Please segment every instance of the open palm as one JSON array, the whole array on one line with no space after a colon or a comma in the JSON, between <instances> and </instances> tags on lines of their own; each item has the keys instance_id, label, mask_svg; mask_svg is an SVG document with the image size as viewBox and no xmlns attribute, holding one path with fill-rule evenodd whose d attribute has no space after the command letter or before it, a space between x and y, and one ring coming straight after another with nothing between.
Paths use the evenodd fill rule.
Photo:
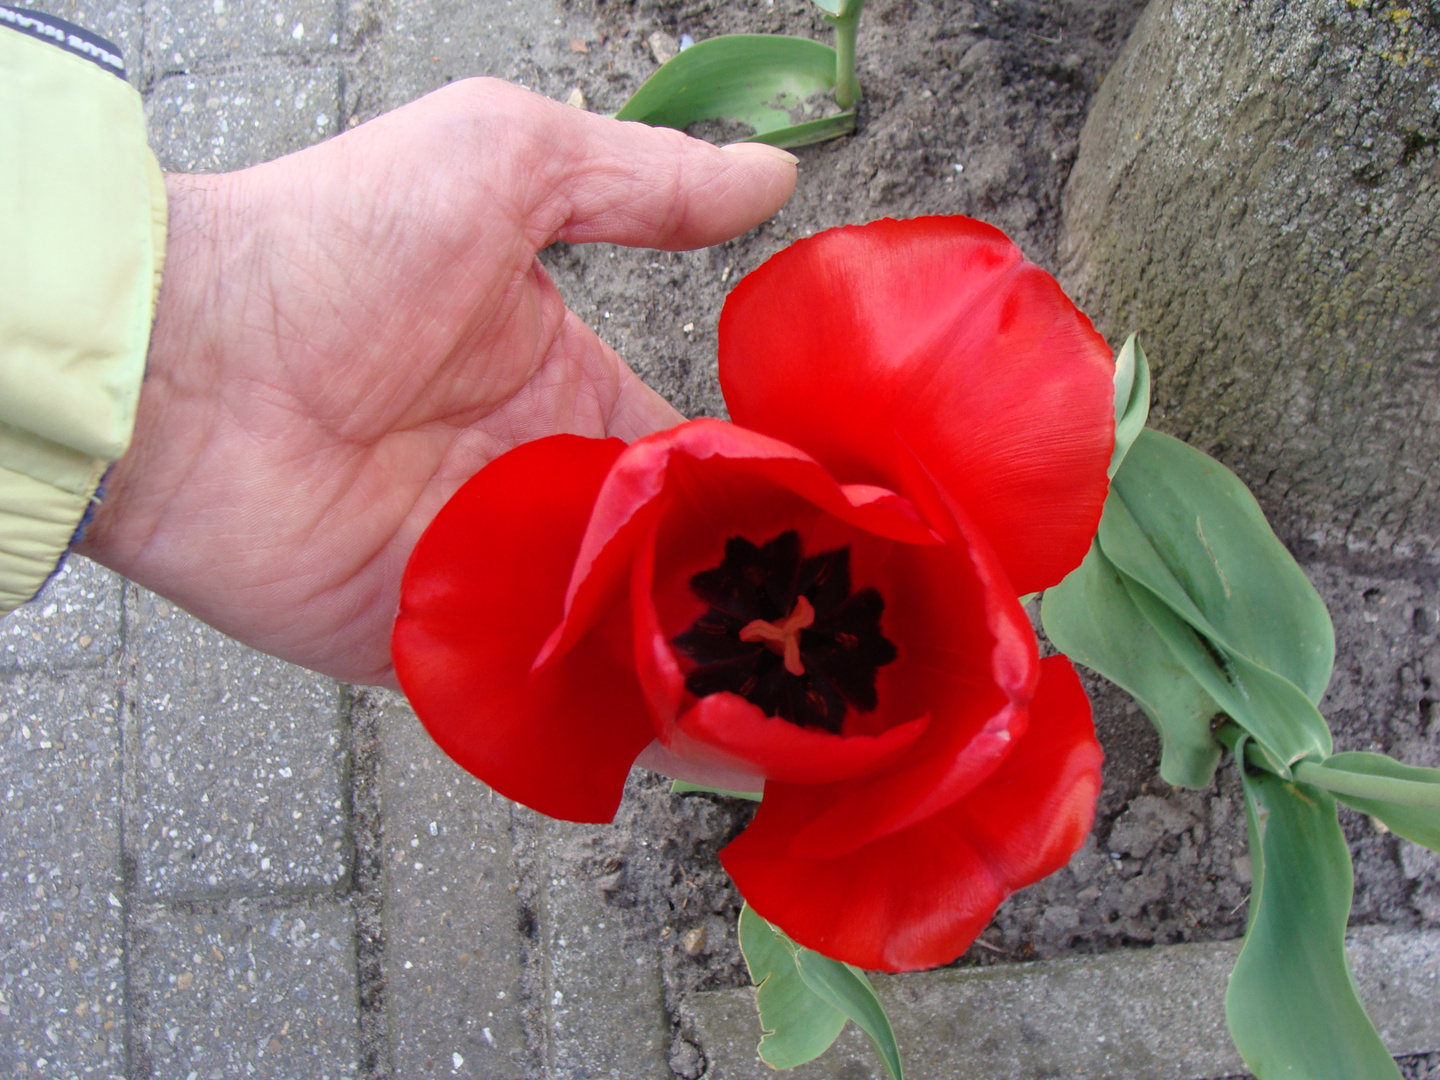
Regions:
<instances>
[{"instance_id":1,"label":"open palm","mask_svg":"<svg viewBox=\"0 0 1440 1080\"><path fill-rule=\"evenodd\" d=\"M673 132L606 120L489 79L451 86L310 150L234 174L169 177L170 245L134 440L109 477L105 499L79 550L153 589L253 647L351 682L391 682L389 640L404 563L418 536L455 489L495 456L527 440L559 432L633 439L681 419L566 307L535 255L550 242L606 241L674 250L718 243L760 222L782 204L796 180L790 156L753 146L720 150Z\"/></svg>"}]
</instances>

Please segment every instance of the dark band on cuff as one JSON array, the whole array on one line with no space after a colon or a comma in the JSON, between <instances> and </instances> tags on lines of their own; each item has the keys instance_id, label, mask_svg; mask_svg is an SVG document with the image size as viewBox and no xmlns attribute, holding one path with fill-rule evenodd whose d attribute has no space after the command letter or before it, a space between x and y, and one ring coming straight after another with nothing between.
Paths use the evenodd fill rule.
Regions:
<instances>
[{"instance_id":1,"label":"dark band on cuff","mask_svg":"<svg viewBox=\"0 0 1440 1080\"><path fill-rule=\"evenodd\" d=\"M127 79L121 51L114 43L70 22L43 12L0 5L0 25L49 43L92 62L122 79Z\"/></svg>"}]
</instances>

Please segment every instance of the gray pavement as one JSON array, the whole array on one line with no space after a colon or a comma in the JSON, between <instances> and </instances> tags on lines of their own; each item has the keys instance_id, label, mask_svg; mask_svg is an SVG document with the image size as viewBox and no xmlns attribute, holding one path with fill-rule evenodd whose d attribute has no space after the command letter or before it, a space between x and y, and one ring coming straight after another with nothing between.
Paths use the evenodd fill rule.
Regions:
<instances>
[{"instance_id":1,"label":"gray pavement","mask_svg":"<svg viewBox=\"0 0 1440 1080\"><path fill-rule=\"evenodd\" d=\"M1190 1080L1243 1073L1243 1064L1226 1034L1223 1001L1226 979L1238 953L1238 942L1123 950L1099 956L875 979L893 1022L907 1066L918 1077L968 1077L1001 1080L1114 1077L1129 1080ZM1351 939L1349 951L1361 991L1393 1053L1426 1053L1440 1041L1440 933L1390 934L1361 931ZM753 1057L753 1000L748 991L732 990L697 994L683 1007L701 1046L714 1064L706 1080L758 1080L774 1074ZM852 1025L829 1054L792 1072L795 1080L844 1080L873 1075L873 1052Z\"/></svg>"},{"instance_id":2,"label":"gray pavement","mask_svg":"<svg viewBox=\"0 0 1440 1080\"><path fill-rule=\"evenodd\" d=\"M398 696L341 686L236 645L170 605L78 558L35 601L0 624L0 1077L220 1080L224 1078L736 1078L762 1075L748 990L667 992L664 962L679 947L669 928L639 925L611 900L620 871L606 861L607 830L548 822L492 793L440 755ZM43 6L120 42L145 97L156 151L167 169L231 169L291 152L464 74L499 74L561 99L602 79L571 44L595 36L585 18L541 0L402 0L335 4L318 0L55 0ZM1169 947L971 972L945 972L883 981L915 1077L1194 1079L1239 1071L1217 1008L1232 944ZM1440 1053L1440 934L1419 931L1357 938L1362 985L1395 1054ZM878 1074L853 1030L829 1057L795 1075L851 1080Z\"/></svg>"}]
</instances>

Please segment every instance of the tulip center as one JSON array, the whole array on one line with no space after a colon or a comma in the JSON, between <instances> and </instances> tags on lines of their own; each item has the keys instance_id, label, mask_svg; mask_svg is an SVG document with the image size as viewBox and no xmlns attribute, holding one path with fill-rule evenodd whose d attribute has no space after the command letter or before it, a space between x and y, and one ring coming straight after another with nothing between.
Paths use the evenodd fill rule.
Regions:
<instances>
[{"instance_id":1,"label":"tulip center","mask_svg":"<svg viewBox=\"0 0 1440 1080\"><path fill-rule=\"evenodd\" d=\"M710 608L672 643L697 664L686 677L686 688L698 698L726 690L746 698L767 713L800 725L840 733L847 710L872 711L878 703L875 683L878 669L896 659L896 648L880 631L883 598L874 587L851 592L849 547L802 557L800 534L792 529L759 546L741 536L728 539L721 564L692 576L689 587Z\"/></svg>"}]
</instances>

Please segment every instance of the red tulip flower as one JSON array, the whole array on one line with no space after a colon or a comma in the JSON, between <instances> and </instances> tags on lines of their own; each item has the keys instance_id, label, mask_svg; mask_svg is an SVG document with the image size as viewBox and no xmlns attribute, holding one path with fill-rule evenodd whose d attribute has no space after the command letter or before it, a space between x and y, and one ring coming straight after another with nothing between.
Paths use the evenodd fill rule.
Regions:
<instances>
[{"instance_id":1,"label":"red tulip flower","mask_svg":"<svg viewBox=\"0 0 1440 1080\"><path fill-rule=\"evenodd\" d=\"M1056 583L1084 557L1103 510L1113 438L1113 367L1106 344L1054 283L995 228L955 216L836 229L793 244L738 284L720 318L720 378L734 423L697 419L632 443L555 435L500 456L457 492L418 543L407 569L392 647L397 674L424 725L450 757L503 794L558 819L610 821L636 759L721 786L765 790L753 823L720 856L750 905L801 944L868 969L911 970L949 962L966 949L1007 895L1064 865L1092 824L1101 758L1086 697L1067 659L1039 659L1035 635L1016 597Z\"/></svg>"}]
</instances>

